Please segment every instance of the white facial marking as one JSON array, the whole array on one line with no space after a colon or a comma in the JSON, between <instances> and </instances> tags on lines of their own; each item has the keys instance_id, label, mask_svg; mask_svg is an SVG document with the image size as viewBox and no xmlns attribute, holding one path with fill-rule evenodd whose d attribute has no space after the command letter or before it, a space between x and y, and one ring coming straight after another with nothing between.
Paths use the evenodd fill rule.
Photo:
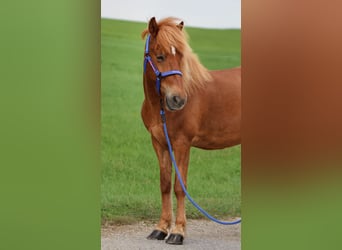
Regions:
<instances>
[{"instance_id":1,"label":"white facial marking","mask_svg":"<svg viewBox=\"0 0 342 250\"><path fill-rule=\"evenodd\" d=\"M176 48L173 46L171 46L171 53L174 55L176 55Z\"/></svg>"}]
</instances>

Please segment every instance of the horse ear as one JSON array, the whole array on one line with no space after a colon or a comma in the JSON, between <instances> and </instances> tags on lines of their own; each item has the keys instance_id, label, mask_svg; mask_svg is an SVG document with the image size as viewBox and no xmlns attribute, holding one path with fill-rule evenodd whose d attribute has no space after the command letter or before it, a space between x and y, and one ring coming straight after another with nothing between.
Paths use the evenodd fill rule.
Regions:
<instances>
[{"instance_id":1,"label":"horse ear","mask_svg":"<svg viewBox=\"0 0 342 250\"><path fill-rule=\"evenodd\" d=\"M182 21L176 26L181 30L182 30L184 26L184 22Z\"/></svg>"},{"instance_id":2,"label":"horse ear","mask_svg":"<svg viewBox=\"0 0 342 250\"><path fill-rule=\"evenodd\" d=\"M154 37L156 37L159 29L156 21L155 17L152 17L149 22L149 27L148 25L149 33Z\"/></svg>"}]
</instances>

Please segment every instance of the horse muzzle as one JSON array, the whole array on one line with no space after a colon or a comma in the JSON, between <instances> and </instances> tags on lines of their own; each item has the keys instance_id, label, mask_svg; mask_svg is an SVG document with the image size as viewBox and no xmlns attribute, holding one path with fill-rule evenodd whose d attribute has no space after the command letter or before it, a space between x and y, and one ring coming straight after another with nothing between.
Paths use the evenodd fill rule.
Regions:
<instances>
[{"instance_id":1,"label":"horse muzzle","mask_svg":"<svg viewBox=\"0 0 342 250\"><path fill-rule=\"evenodd\" d=\"M178 95L169 95L171 96L166 96L166 108L171 111L175 111L180 110L184 107L187 101L187 97L185 97L185 98Z\"/></svg>"}]
</instances>

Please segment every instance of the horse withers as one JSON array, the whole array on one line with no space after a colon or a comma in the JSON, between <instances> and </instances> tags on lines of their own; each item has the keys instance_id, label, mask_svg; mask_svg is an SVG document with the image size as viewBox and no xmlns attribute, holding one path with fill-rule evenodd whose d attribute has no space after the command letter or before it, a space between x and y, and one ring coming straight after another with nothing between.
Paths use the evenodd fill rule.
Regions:
<instances>
[{"instance_id":1,"label":"horse withers","mask_svg":"<svg viewBox=\"0 0 342 250\"><path fill-rule=\"evenodd\" d=\"M220 149L240 144L241 102L241 67L229 69L210 71L203 66L188 44L187 34L183 29L184 23L175 18L164 18L157 23L154 17L148 22L148 28L141 33L143 38L147 37L145 48L145 55L143 81L145 99L143 103L141 113L144 124L151 135L152 144L158 158L160 170L160 186L162 202L162 209L160 219L154 230L147 238L152 239L163 240L168 236L165 243L174 244L182 244L184 239L186 223L185 204L185 195L178 180L177 174L175 177L174 190L177 200L177 209L175 226L171 229L172 217L172 208L171 191L172 165L160 115L161 108L165 110L167 128L177 164L185 186L186 186L190 150L191 146L203 149Z\"/></svg>"}]
</instances>

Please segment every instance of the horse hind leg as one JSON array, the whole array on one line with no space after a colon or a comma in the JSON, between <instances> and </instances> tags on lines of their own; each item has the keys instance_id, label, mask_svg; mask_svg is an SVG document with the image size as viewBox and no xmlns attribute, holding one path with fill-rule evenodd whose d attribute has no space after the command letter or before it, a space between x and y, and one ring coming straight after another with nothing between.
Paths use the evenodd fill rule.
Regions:
<instances>
[{"instance_id":1,"label":"horse hind leg","mask_svg":"<svg viewBox=\"0 0 342 250\"><path fill-rule=\"evenodd\" d=\"M160 171L160 187L162 203L162 209L160 219L153 232L146 238L149 239L164 240L168 234L168 232L171 226L172 216L172 212L171 189L171 162L169 154L167 149L161 147L157 141L152 139L153 145L159 161Z\"/></svg>"},{"instance_id":2,"label":"horse hind leg","mask_svg":"<svg viewBox=\"0 0 342 250\"><path fill-rule=\"evenodd\" d=\"M183 244L185 234L186 224L185 201L185 194L180 184L176 173L175 178L174 190L177 200L177 213L176 217L175 226L172 230L170 235L166 241L166 243L171 244L179 245ZM177 163L181 177L186 188L187 174L189 161L190 147L185 148L183 147L179 147L175 150L175 154L177 161Z\"/></svg>"}]
</instances>

